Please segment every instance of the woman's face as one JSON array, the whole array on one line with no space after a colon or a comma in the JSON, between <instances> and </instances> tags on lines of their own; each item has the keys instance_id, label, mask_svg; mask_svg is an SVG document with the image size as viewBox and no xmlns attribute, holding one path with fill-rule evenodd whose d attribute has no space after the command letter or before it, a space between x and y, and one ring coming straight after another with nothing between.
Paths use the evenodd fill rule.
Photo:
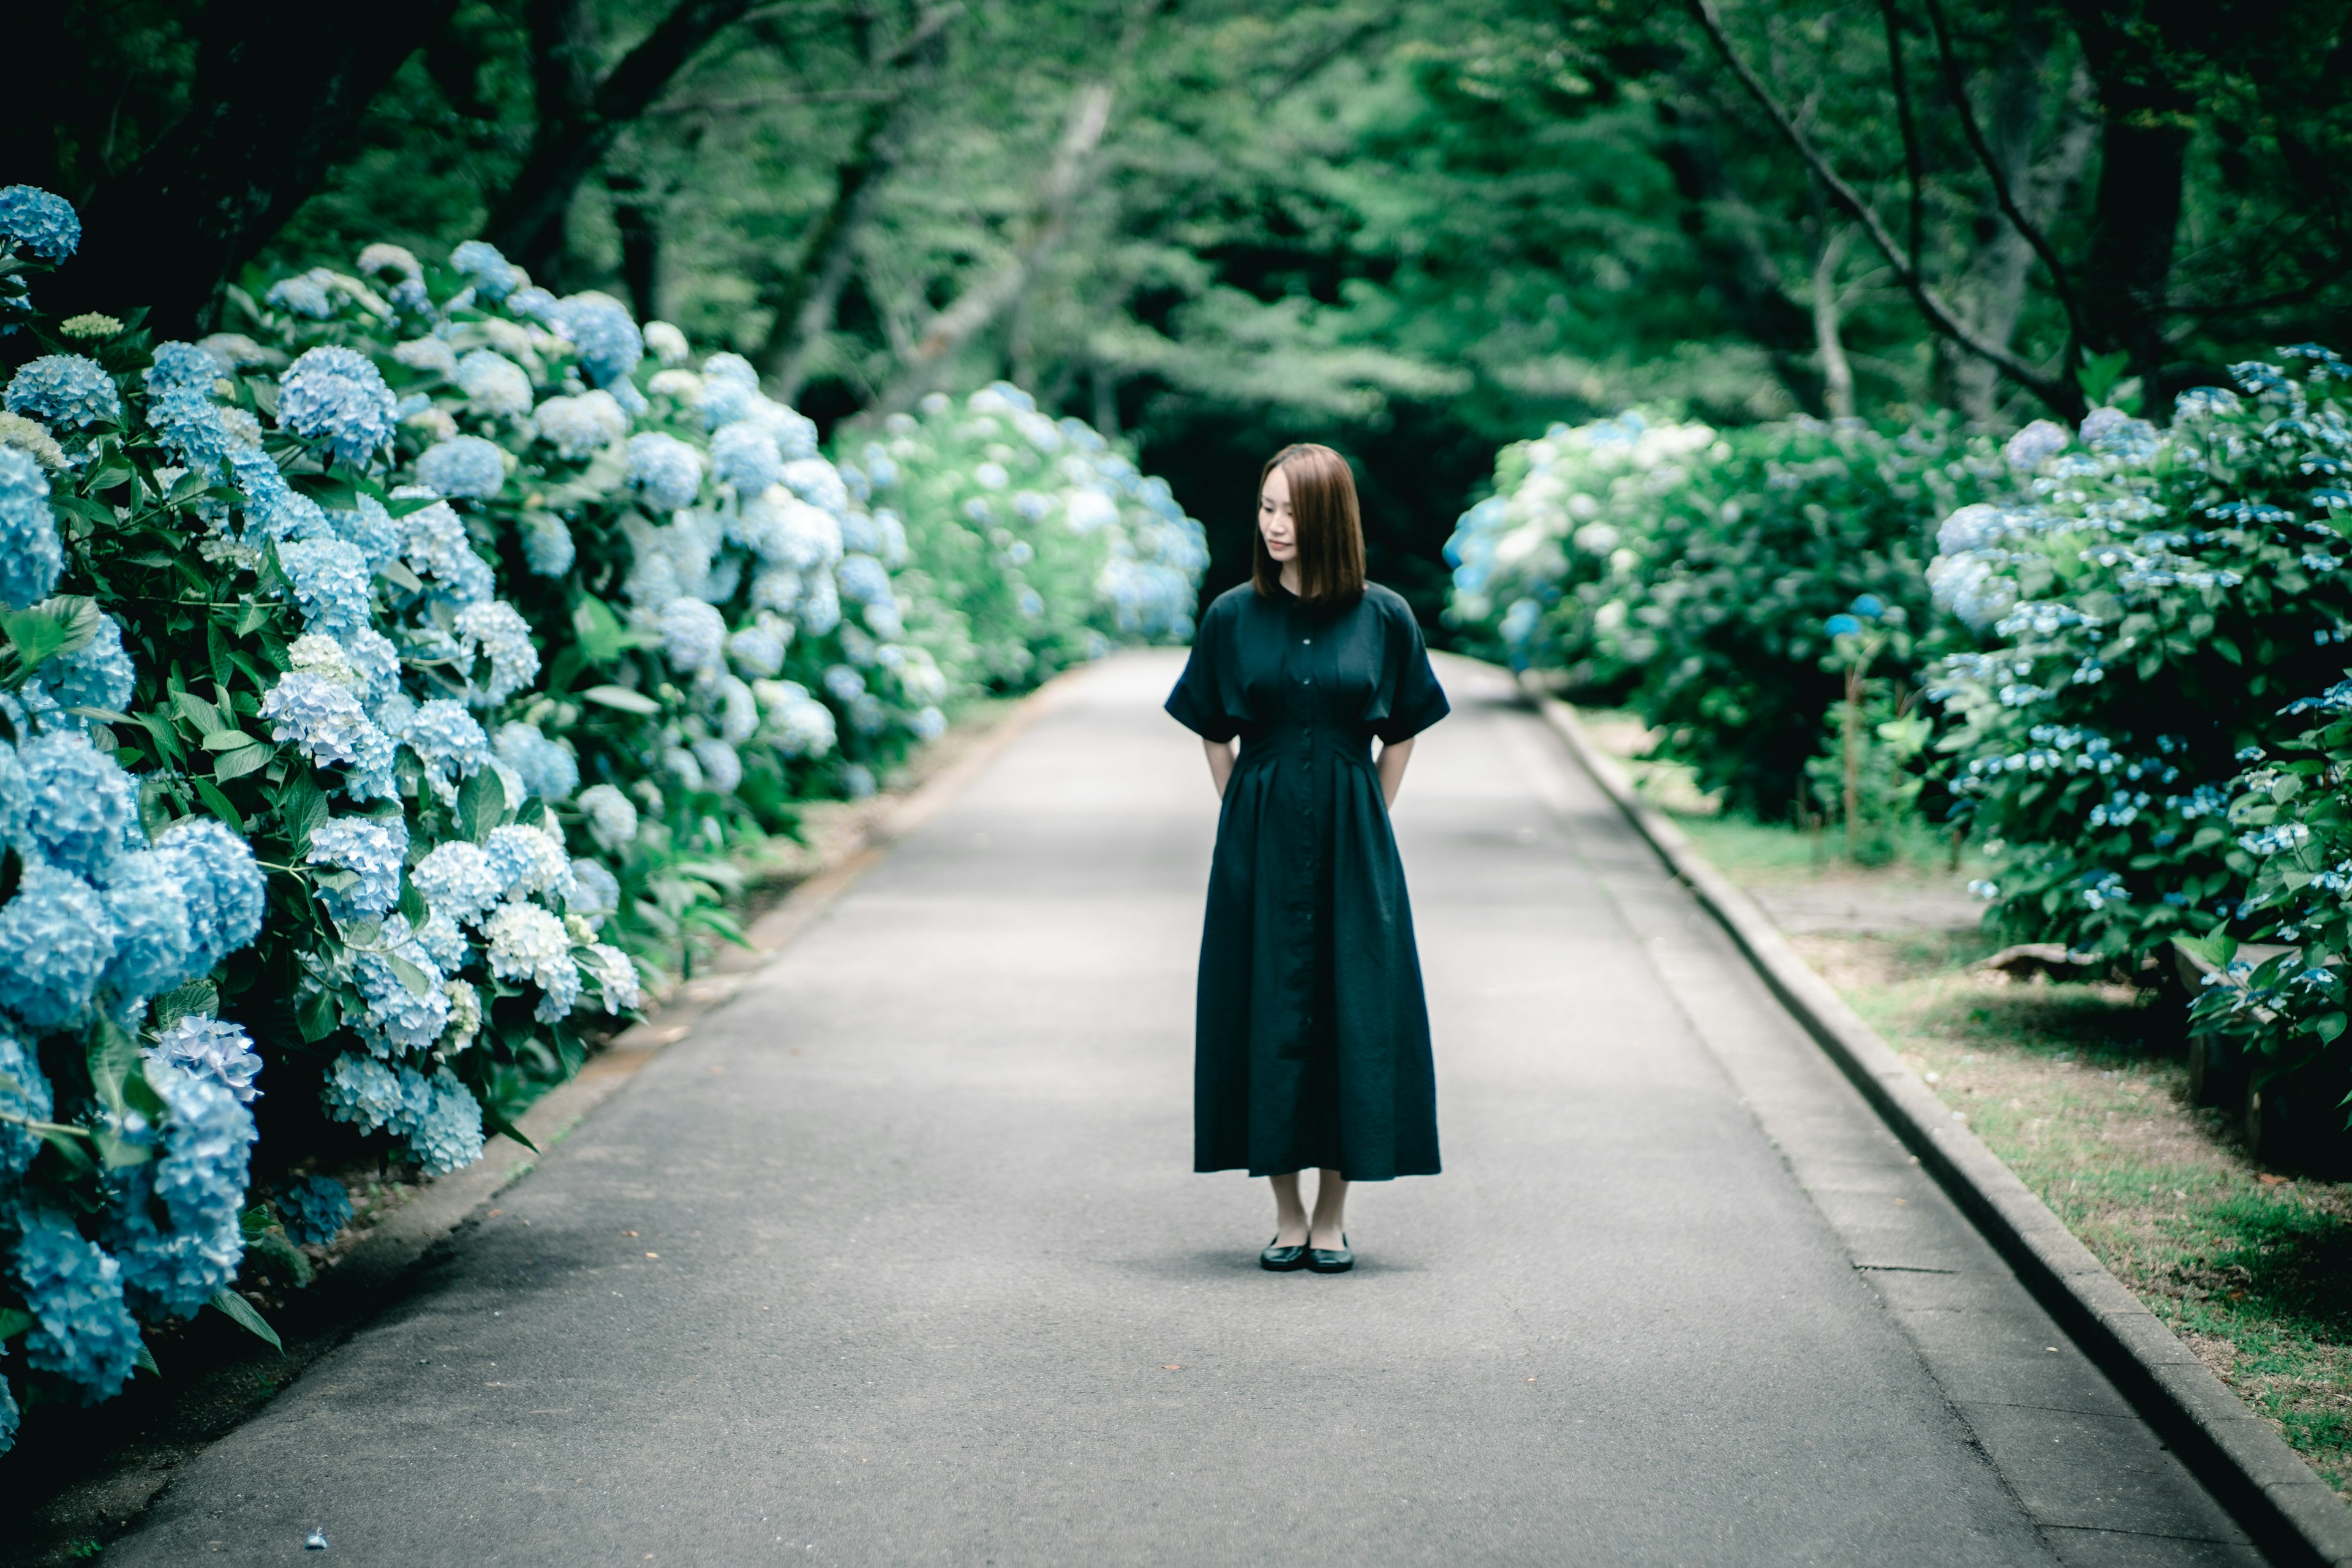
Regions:
<instances>
[{"instance_id":1,"label":"woman's face","mask_svg":"<svg viewBox=\"0 0 2352 1568\"><path fill-rule=\"evenodd\" d=\"M1289 487L1286 471L1278 467L1265 477L1259 498L1258 526L1269 556L1277 563L1286 563L1297 558L1297 543Z\"/></svg>"}]
</instances>

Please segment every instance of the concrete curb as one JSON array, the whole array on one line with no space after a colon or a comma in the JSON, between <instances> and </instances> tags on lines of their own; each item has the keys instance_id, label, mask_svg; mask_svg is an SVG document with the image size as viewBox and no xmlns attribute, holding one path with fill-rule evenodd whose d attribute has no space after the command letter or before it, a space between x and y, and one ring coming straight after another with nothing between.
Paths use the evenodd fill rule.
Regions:
<instances>
[{"instance_id":1,"label":"concrete curb","mask_svg":"<svg viewBox=\"0 0 2352 1568\"><path fill-rule=\"evenodd\" d=\"M1966 1126L1794 951L1756 903L1715 868L1668 819L1639 800L1621 765L1593 744L1570 707L1528 686L1528 693L1574 757L1724 929L1776 995L2016 1270L2020 1278L2231 1514L2264 1554L2282 1563L2352 1565L2352 1513L2318 1476L2179 1341Z\"/></svg>"}]
</instances>

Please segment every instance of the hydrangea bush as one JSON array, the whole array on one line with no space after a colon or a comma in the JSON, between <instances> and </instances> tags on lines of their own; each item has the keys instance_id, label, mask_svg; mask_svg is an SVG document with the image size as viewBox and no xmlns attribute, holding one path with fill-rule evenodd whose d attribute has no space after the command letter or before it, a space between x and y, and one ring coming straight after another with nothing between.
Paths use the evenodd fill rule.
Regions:
<instances>
[{"instance_id":1,"label":"hydrangea bush","mask_svg":"<svg viewBox=\"0 0 2352 1568\"><path fill-rule=\"evenodd\" d=\"M2232 367L2237 387L2184 393L2167 431L2110 407L2089 414L2078 433L2038 421L2008 443L2014 482L1999 497L1956 510L1943 522L1929 574L1938 603L1988 637L1981 651L1952 657L1935 676L1957 795L1999 857L1998 872L1980 886L2002 931L2109 955L2144 955L2175 935L2199 936L2243 920L2261 853L2230 815L2242 769L2309 727L2305 700L2340 679L2352 630L2352 581L2344 570L2352 505L2343 477L2352 456L2341 361L2316 348L2291 352L2288 367L2255 363Z\"/></svg>"},{"instance_id":2,"label":"hydrangea bush","mask_svg":"<svg viewBox=\"0 0 2352 1568\"><path fill-rule=\"evenodd\" d=\"M986 615L985 560L932 574L897 512L866 506L877 463L835 467L803 418L761 395L748 363L722 353L692 368L683 335L594 293L555 299L483 244L462 245L437 268L391 245L230 297L239 331L158 345L131 319L39 317L29 287L79 240L71 208L41 192L0 191L0 305L37 341L0 400L0 1449L14 1437L19 1398L108 1398L146 1356L141 1328L214 1305L268 1332L233 1283L249 1250L308 1278L300 1247L330 1243L351 1215L341 1184L306 1167L385 1148L428 1175L463 1166L539 1092L579 1066L598 1021L625 1017L710 936L736 935L722 903L740 880L730 854L792 823L795 800L864 791L966 690L1022 686L1114 640L1182 633L1203 557L1196 527L1081 426L1048 426L1087 461L1056 470L1055 562L1092 552L1085 583L1048 574L1058 609L1026 666L982 660L971 616L932 587L951 581Z\"/></svg>"},{"instance_id":3,"label":"hydrangea bush","mask_svg":"<svg viewBox=\"0 0 2352 1568\"><path fill-rule=\"evenodd\" d=\"M1778 819L1809 794L1805 771L1828 709L1843 701L1845 677L1828 623L1860 599L1883 605L1916 630L1928 626L1926 563L1933 521L1977 494L1997 464L1941 419L1890 434L1857 423L1796 420L1721 434L1699 425L1651 421L1632 413L1507 447L1497 458L1494 494L1464 515L1446 551L1455 576L1448 617L1470 644L1522 668L1554 670L1570 686L1631 706L1663 734L1659 755L1692 764L1703 787L1723 790L1731 806ZM1874 673L1892 689L1916 685L1921 644L1908 632L1879 648Z\"/></svg>"}]
</instances>

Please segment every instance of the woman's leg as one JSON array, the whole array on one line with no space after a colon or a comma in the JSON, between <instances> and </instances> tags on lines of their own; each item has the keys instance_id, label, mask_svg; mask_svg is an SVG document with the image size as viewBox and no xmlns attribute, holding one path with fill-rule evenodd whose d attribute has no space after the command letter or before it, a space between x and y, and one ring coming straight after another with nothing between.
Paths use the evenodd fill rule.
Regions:
<instances>
[{"instance_id":1,"label":"woman's leg","mask_svg":"<svg viewBox=\"0 0 2352 1568\"><path fill-rule=\"evenodd\" d=\"M1277 1230L1274 1245L1290 1247L1305 1244L1308 1229L1308 1217L1301 1197L1298 1172L1269 1177L1277 1206Z\"/></svg>"},{"instance_id":2,"label":"woman's leg","mask_svg":"<svg viewBox=\"0 0 2352 1568\"><path fill-rule=\"evenodd\" d=\"M1344 1247L1344 1217L1348 1182L1339 1171L1326 1168L1320 1171L1318 1193L1310 1226L1310 1246L1325 1249L1337 1249Z\"/></svg>"}]
</instances>

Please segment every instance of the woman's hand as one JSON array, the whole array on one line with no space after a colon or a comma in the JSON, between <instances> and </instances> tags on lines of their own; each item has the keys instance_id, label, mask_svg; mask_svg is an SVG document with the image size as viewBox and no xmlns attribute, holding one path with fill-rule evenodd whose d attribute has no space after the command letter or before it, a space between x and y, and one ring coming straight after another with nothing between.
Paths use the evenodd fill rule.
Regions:
<instances>
[{"instance_id":1,"label":"woman's hand","mask_svg":"<svg viewBox=\"0 0 2352 1568\"><path fill-rule=\"evenodd\" d=\"M1412 754L1414 742L1412 738L1399 742L1383 743L1377 760L1376 766L1386 806L1392 808Z\"/></svg>"},{"instance_id":2,"label":"woman's hand","mask_svg":"<svg viewBox=\"0 0 2352 1568\"><path fill-rule=\"evenodd\" d=\"M1202 743L1214 787L1221 800L1236 763L1236 752L1233 742L1203 740Z\"/></svg>"}]
</instances>

